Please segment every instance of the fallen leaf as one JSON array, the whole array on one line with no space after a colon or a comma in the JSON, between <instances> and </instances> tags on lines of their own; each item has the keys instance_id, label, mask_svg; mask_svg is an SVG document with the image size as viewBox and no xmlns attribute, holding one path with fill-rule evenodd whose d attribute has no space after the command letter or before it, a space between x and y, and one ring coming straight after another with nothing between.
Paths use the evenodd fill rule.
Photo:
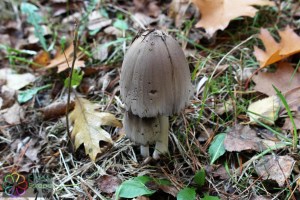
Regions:
<instances>
[{"instance_id":1,"label":"fallen leaf","mask_svg":"<svg viewBox=\"0 0 300 200\"><path fill-rule=\"evenodd\" d=\"M293 169L295 162L295 161L292 157L288 156L279 156L267 155L263 157L262 157L255 166L255 169L258 175L262 177L262 179L267 180L275 180L281 188L283 185L284 187L286 180L287 182L289 178Z\"/></svg>"},{"instance_id":2,"label":"fallen leaf","mask_svg":"<svg viewBox=\"0 0 300 200\"><path fill-rule=\"evenodd\" d=\"M71 136L74 141L75 145L75 149L78 149L81 144L84 144L85 151L90 157L92 161L95 161L97 154L103 153L105 147L100 147L100 141L104 142L108 145L106 147L112 145L113 142L109 133L99 127L105 125L117 127L122 127L122 125L115 117L115 116L109 113L95 111L100 107L98 105L94 104L87 100L82 98L75 99L75 108L70 114L70 119L74 126L72 131Z\"/></svg>"},{"instance_id":3,"label":"fallen leaf","mask_svg":"<svg viewBox=\"0 0 300 200\"><path fill-rule=\"evenodd\" d=\"M122 31L113 26L110 26L106 28L105 27L104 32L109 35L114 35L118 37L122 37L123 34Z\"/></svg>"},{"instance_id":4,"label":"fallen leaf","mask_svg":"<svg viewBox=\"0 0 300 200\"><path fill-rule=\"evenodd\" d=\"M279 63L275 72L259 72L255 75L253 76L253 80L256 84L254 88L255 90L265 94L269 96L276 95L276 91L274 89L272 85L273 85L280 91L284 94L289 91L295 88L300 87L300 74L299 72L295 72L294 68L288 63Z\"/></svg>"},{"instance_id":5,"label":"fallen leaf","mask_svg":"<svg viewBox=\"0 0 300 200\"><path fill-rule=\"evenodd\" d=\"M262 139L258 136L256 131L252 129L247 125L247 126L240 125L238 124L229 131L226 135L224 142L224 146L226 150L230 152L234 151L239 152L246 150L252 150L260 152L276 144L276 142L269 140Z\"/></svg>"},{"instance_id":6,"label":"fallen leaf","mask_svg":"<svg viewBox=\"0 0 300 200\"><path fill-rule=\"evenodd\" d=\"M276 97L275 95L257 101L250 104L247 110L247 113L250 119L250 124L258 124L258 121L268 125L274 125L275 122L278 118L278 114L281 108L281 102L277 95Z\"/></svg>"},{"instance_id":7,"label":"fallen leaf","mask_svg":"<svg viewBox=\"0 0 300 200\"><path fill-rule=\"evenodd\" d=\"M11 89L4 85L4 86L1 87L1 91L0 96L2 100L2 106L1 104L0 109L4 109L10 107L15 103L16 97L16 91L12 89Z\"/></svg>"},{"instance_id":8,"label":"fallen leaf","mask_svg":"<svg viewBox=\"0 0 300 200\"><path fill-rule=\"evenodd\" d=\"M60 52L55 58L51 60L50 64L48 65L44 68L42 69L48 69L56 67L58 67L58 73L59 73L72 66L74 47L75 46L71 45L63 52ZM81 55L80 51L77 55L77 59L76 59L74 67L75 69L79 67L85 67L84 61L80 60L79 59Z\"/></svg>"},{"instance_id":9,"label":"fallen leaf","mask_svg":"<svg viewBox=\"0 0 300 200\"><path fill-rule=\"evenodd\" d=\"M279 36L280 34L281 39L279 43L277 43L271 35L266 29L262 28L259 37L262 41L264 45L266 50L265 51L255 46L254 49L254 54L259 62L260 62L260 68L262 68L279 61L284 59L292 55L300 52L300 38L288 25L283 31L279 31Z\"/></svg>"},{"instance_id":10,"label":"fallen leaf","mask_svg":"<svg viewBox=\"0 0 300 200\"><path fill-rule=\"evenodd\" d=\"M14 73L16 72L11 69L5 68L4 69L0 69L0 80L4 80L6 82L6 86L14 90L18 90L22 88L35 81L35 79L36 79L34 75L30 73L18 74Z\"/></svg>"},{"instance_id":11,"label":"fallen leaf","mask_svg":"<svg viewBox=\"0 0 300 200\"><path fill-rule=\"evenodd\" d=\"M190 1L188 0L173 0L171 4L169 9L168 16L174 19L175 19L175 23L176 27L180 27L184 21L184 19L185 13L187 9L190 4Z\"/></svg>"},{"instance_id":12,"label":"fallen leaf","mask_svg":"<svg viewBox=\"0 0 300 200\"><path fill-rule=\"evenodd\" d=\"M145 27L147 27L151 24L155 22L159 21L159 18L153 18L148 16L143 13L138 12L136 13L131 17L136 21L137 21ZM139 27L140 25L136 23L135 22L135 27Z\"/></svg>"},{"instance_id":13,"label":"fallen leaf","mask_svg":"<svg viewBox=\"0 0 300 200\"><path fill-rule=\"evenodd\" d=\"M42 50L36 54L33 59L34 64L31 64L30 67L34 69L36 69L47 66L50 62L50 57L49 53L43 50Z\"/></svg>"},{"instance_id":14,"label":"fallen leaf","mask_svg":"<svg viewBox=\"0 0 300 200\"><path fill-rule=\"evenodd\" d=\"M208 0L193 0L194 4L197 6L200 11L201 15L201 19L196 25L197 28L200 27L204 28L210 37L218 30L224 30L228 25L231 20L241 16L245 16L254 17L257 11L253 6L275 6L274 2L267 0Z\"/></svg>"},{"instance_id":15,"label":"fallen leaf","mask_svg":"<svg viewBox=\"0 0 300 200\"><path fill-rule=\"evenodd\" d=\"M88 29L91 31L95 30L99 30L110 25L112 22L112 20L110 19L106 19L108 18L103 17L99 11L93 11L93 13L92 11L88 17L89 20L88 25Z\"/></svg>"},{"instance_id":16,"label":"fallen leaf","mask_svg":"<svg viewBox=\"0 0 300 200\"><path fill-rule=\"evenodd\" d=\"M275 95L276 91L274 90L273 85L279 90L281 91L285 98L289 106L290 110L294 112L294 121L298 122L300 118L300 107L299 109L300 101L300 72L294 70L294 68L288 63L281 62L279 63L275 72L259 72L253 76L253 81L257 84L254 88L255 90L270 96ZM293 126L289 118L286 118L285 123L282 129L289 129ZM286 115L286 111L284 106L281 106L281 109L278 116ZM296 123L295 122L297 129L300 129L300 123Z\"/></svg>"},{"instance_id":17,"label":"fallen leaf","mask_svg":"<svg viewBox=\"0 0 300 200\"><path fill-rule=\"evenodd\" d=\"M161 12L161 8L157 5L157 1L145 0L133 0L134 6L135 4L136 11L143 13L144 13L149 16L157 18Z\"/></svg>"},{"instance_id":18,"label":"fallen leaf","mask_svg":"<svg viewBox=\"0 0 300 200\"><path fill-rule=\"evenodd\" d=\"M67 102L65 101L56 101L45 107L41 109L42 114L43 112L43 117L45 120L52 119L56 119L66 114ZM71 100L69 107L69 110L73 110L75 105L75 102Z\"/></svg>"},{"instance_id":19,"label":"fallen leaf","mask_svg":"<svg viewBox=\"0 0 300 200\"><path fill-rule=\"evenodd\" d=\"M115 192L120 184L122 183L121 179L120 179L117 177L109 175L102 175L104 176L100 176L97 180L96 179L99 190L105 193L106 193L110 194Z\"/></svg>"},{"instance_id":20,"label":"fallen leaf","mask_svg":"<svg viewBox=\"0 0 300 200\"><path fill-rule=\"evenodd\" d=\"M3 114L3 117L5 121L9 124L13 125L20 124L24 119L25 114L23 108L17 103L16 102L13 106L8 109L6 113Z\"/></svg>"}]
</instances>

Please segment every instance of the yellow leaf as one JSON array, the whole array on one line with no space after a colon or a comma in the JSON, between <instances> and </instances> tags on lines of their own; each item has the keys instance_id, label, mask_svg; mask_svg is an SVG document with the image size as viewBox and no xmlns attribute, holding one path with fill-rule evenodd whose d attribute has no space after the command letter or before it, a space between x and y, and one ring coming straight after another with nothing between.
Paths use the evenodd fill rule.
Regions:
<instances>
[{"instance_id":1,"label":"yellow leaf","mask_svg":"<svg viewBox=\"0 0 300 200\"><path fill-rule=\"evenodd\" d=\"M279 61L284 59L292 55L300 52L300 38L289 26L287 27L286 27L284 31L279 31L279 34L282 40L278 43L274 40L270 33L265 29L262 28L259 37L262 41L264 45L266 50L265 51L255 46L254 49L254 54L256 58L260 63L260 68L262 68Z\"/></svg>"},{"instance_id":2,"label":"yellow leaf","mask_svg":"<svg viewBox=\"0 0 300 200\"><path fill-rule=\"evenodd\" d=\"M278 112L281 107L281 103L279 98L276 96L271 96L258 101L257 101L249 105L247 114L249 115L250 119L250 124L258 124L257 121L263 122L264 123L268 125L273 125L278 117Z\"/></svg>"},{"instance_id":3,"label":"yellow leaf","mask_svg":"<svg viewBox=\"0 0 300 200\"><path fill-rule=\"evenodd\" d=\"M264 5L274 6L274 2L267 0L193 0L194 4L197 6L200 11L201 15L201 19L196 25L196 27L201 27L205 29L209 36L211 36L218 30L224 30L228 25L231 20L241 16L245 16L254 17L257 11L253 6L266 6Z\"/></svg>"},{"instance_id":4,"label":"yellow leaf","mask_svg":"<svg viewBox=\"0 0 300 200\"><path fill-rule=\"evenodd\" d=\"M112 145L113 142L109 133L104 130L99 126L104 125L118 127L122 127L122 125L115 117L115 116L109 113L96 111L99 107L98 105L94 104L87 100L82 98L78 98L75 102L75 106L74 110L70 114L70 119L74 124L73 131L72 129L71 137L74 141L76 150L81 144L84 144L85 152L90 156L91 160L95 161L96 157L99 153L103 153L106 148L98 146L100 141L104 142L108 145Z\"/></svg>"}]
</instances>

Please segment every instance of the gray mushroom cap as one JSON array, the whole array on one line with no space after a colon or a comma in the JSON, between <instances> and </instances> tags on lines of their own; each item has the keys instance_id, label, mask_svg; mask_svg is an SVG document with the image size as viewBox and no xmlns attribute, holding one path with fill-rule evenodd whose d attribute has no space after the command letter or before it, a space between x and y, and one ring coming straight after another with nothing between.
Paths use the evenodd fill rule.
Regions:
<instances>
[{"instance_id":1,"label":"gray mushroom cap","mask_svg":"<svg viewBox=\"0 0 300 200\"><path fill-rule=\"evenodd\" d=\"M139 37L135 40L127 52L123 61L120 82L122 98L125 104L125 109L140 117L154 117L158 115L164 115L169 116L179 112L185 107L188 102L192 92L192 87L189 67L183 52L177 41L170 36L159 30L155 30L153 31L146 31Z\"/></svg>"}]
</instances>

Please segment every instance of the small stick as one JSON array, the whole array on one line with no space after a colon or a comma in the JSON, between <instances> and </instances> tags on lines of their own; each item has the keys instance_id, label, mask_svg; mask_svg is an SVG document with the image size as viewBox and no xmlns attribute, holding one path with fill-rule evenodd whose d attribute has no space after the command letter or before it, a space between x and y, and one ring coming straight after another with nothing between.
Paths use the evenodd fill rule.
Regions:
<instances>
[{"instance_id":1,"label":"small stick","mask_svg":"<svg viewBox=\"0 0 300 200\"><path fill-rule=\"evenodd\" d=\"M74 66L75 64L77 51L77 47L78 31L78 26L77 22L75 22L75 26L73 42L74 50L73 54L73 58L70 72L68 86L68 94L66 110L66 123L67 131L68 135L70 135L70 131L69 120L68 116L69 112L70 98L72 86L71 85L72 78Z\"/></svg>"}]
</instances>

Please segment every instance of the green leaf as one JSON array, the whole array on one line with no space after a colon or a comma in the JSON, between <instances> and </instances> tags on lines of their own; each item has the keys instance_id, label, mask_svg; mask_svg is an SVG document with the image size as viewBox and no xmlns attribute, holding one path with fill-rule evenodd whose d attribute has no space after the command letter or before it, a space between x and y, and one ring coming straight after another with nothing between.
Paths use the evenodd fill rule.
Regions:
<instances>
[{"instance_id":1,"label":"green leaf","mask_svg":"<svg viewBox=\"0 0 300 200\"><path fill-rule=\"evenodd\" d=\"M191 188L188 187L184 188L178 192L177 196L177 200L192 200L196 199L196 193L195 188Z\"/></svg>"},{"instance_id":2,"label":"green leaf","mask_svg":"<svg viewBox=\"0 0 300 200\"><path fill-rule=\"evenodd\" d=\"M221 133L221 134L216 135L214 139L209 148L209 150L208 152L210 156L211 160L210 164L212 164L221 156L225 153L224 140L226 135L225 133Z\"/></svg>"},{"instance_id":3,"label":"green leaf","mask_svg":"<svg viewBox=\"0 0 300 200\"><path fill-rule=\"evenodd\" d=\"M202 197L201 200L220 200L220 198L215 196L211 196L207 194L205 194L203 199Z\"/></svg>"},{"instance_id":4,"label":"green leaf","mask_svg":"<svg viewBox=\"0 0 300 200\"><path fill-rule=\"evenodd\" d=\"M202 169L196 173L194 177L194 180L196 184L200 187L202 187L205 183L205 175L206 177L205 171L206 170Z\"/></svg>"},{"instance_id":5,"label":"green leaf","mask_svg":"<svg viewBox=\"0 0 300 200\"><path fill-rule=\"evenodd\" d=\"M81 71L76 69L74 70L73 71L71 83L71 87L77 86L81 83L84 73ZM67 77L64 82L64 86L68 88L69 87L69 83L70 77Z\"/></svg>"},{"instance_id":6,"label":"green leaf","mask_svg":"<svg viewBox=\"0 0 300 200\"><path fill-rule=\"evenodd\" d=\"M21 12L26 15L27 15L27 22L34 26L34 33L37 38L38 36L39 41L46 52L48 50L47 47L46 41L44 37L44 30L40 24L42 21L42 16L37 13L38 9L39 8L34 5L29 3L23 2L21 4Z\"/></svg>"},{"instance_id":7,"label":"green leaf","mask_svg":"<svg viewBox=\"0 0 300 200\"><path fill-rule=\"evenodd\" d=\"M156 192L155 190L151 190L147 188L145 184L153 179L147 176L141 176L130 180L128 180L122 183L118 188L116 192L116 199L120 198L118 197L127 198L133 198L144 195L151 195Z\"/></svg>"},{"instance_id":8,"label":"green leaf","mask_svg":"<svg viewBox=\"0 0 300 200\"><path fill-rule=\"evenodd\" d=\"M20 91L18 95L18 102L20 103L24 103L28 101L33 98L34 94L35 95L41 90L51 87L51 84L49 84L47 85L31 89L26 90L24 91Z\"/></svg>"},{"instance_id":9,"label":"green leaf","mask_svg":"<svg viewBox=\"0 0 300 200\"><path fill-rule=\"evenodd\" d=\"M273 85L272 85L274 89L276 92L276 93L282 102L284 106L291 121L293 128L293 132L294 136L293 139L293 147L296 148L298 143L297 127L296 127L294 119L292 113L288 104L285 98L281 92Z\"/></svg>"},{"instance_id":10,"label":"green leaf","mask_svg":"<svg viewBox=\"0 0 300 200\"><path fill-rule=\"evenodd\" d=\"M128 28L128 24L123 20L117 19L113 24L113 26L121 30L127 30Z\"/></svg>"}]
</instances>

